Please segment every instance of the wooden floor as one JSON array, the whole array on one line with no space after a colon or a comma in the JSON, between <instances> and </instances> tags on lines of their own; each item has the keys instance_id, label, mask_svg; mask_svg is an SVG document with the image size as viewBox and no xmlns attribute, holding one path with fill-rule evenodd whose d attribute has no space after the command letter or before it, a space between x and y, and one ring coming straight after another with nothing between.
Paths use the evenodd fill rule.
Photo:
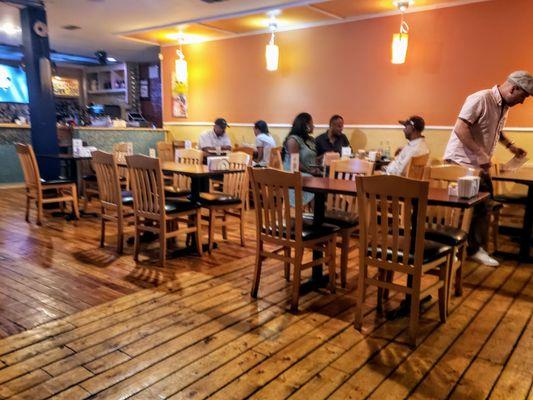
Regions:
<instances>
[{"instance_id":1,"label":"wooden floor","mask_svg":"<svg viewBox=\"0 0 533 400\"><path fill-rule=\"evenodd\" d=\"M84 218L76 225L61 218L48 218L43 227L24 223L21 190L0 190L0 335L6 338L0 340L0 398L43 399L125 398L146 399L196 399L209 397L219 399L322 399L396 399L407 397L425 399L533 399L533 283L533 266L507 262L498 269L467 263L464 296L452 300L450 317L445 325L438 324L438 308L431 302L422 315L422 342L415 351L406 345L407 318L387 322L375 313L375 292L369 292L363 334L353 328L354 283L357 271L356 252L351 254L350 287L335 294L312 292L302 296L299 314L287 313L290 291L279 263L267 262L257 302L249 297L255 242L250 238L246 248L238 246L237 231L230 231L229 238L212 255L201 258L190 256L170 260L165 270L144 262L135 266L128 246L125 255L117 258L111 244L103 250L98 247L99 224L97 218ZM247 237L254 238L253 218L249 215ZM387 307L397 307L400 296L392 296Z\"/></svg>"}]
</instances>

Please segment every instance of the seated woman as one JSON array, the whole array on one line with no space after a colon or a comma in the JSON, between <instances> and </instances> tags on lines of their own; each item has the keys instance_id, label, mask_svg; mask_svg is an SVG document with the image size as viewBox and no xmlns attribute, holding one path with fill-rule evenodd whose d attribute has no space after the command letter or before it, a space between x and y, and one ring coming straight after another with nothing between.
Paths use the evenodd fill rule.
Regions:
<instances>
[{"instance_id":1,"label":"seated woman","mask_svg":"<svg viewBox=\"0 0 533 400\"><path fill-rule=\"evenodd\" d=\"M317 151L314 139L311 135L314 129L312 116L308 113L301 113L296 116L293 122L291 130L284 141L283 150L283 161L285 171L290 171L291 159L291 154L299 154L299 170L304 175L320 175L320 170L316 167L317 159ZM303 204L305 205L311 202L315 196L311 193L303 192ZM291 205L294 205L294 194L291 192Z\"/></svg>"},{"instance_id":2,"label":"seated woman","mask_svg":"<svg viewBox=\"0 0 533 400\"><path fill-rule=\"evenodd\" d=\"M314 129L312 116L308 113L301 113L296 116L293 122L291 130L284 141L283 152L284 169L290 171L290 162L291 154L299 154L299 172L315 175L320 175L320 170L316 167L317 163L317 151L314 139L311 135Z\"/></svg>"},{"instance_id":3,"label":"seated woman","mask_svg":"<svg viewBox=\"0 0 533 400\"><path fill-rule=\"evenodd\" d=\"M256 146L257 150L254 154L254 160L258 165L263 166L267 166L269 162L270 156L270 152L271 148L276 146L274 138L270 135L267 123L262 120L260 120L254 123L254 133L256 137Z\"/></svg>"}]
</instances>

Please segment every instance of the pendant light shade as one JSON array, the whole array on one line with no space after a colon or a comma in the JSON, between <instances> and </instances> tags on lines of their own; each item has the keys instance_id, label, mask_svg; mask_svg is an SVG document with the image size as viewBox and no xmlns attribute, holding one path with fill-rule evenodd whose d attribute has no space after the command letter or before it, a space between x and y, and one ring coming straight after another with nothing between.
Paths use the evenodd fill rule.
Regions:
<instances>
[{"instance_id":1,"label":"pendant light shade","mask_svg":"<svg viewBox=\"0 0 533 400\"><path fill-rule=\"evenodd\" d=\"M392 46L392 58L391 60L392 64L401 64L405 63L407 53L408 45L408 26L404 21L401 28L400 33L396 33L393 35ZM404 24L407 28L404 31Z\"/></svg>"},{"instance_id":2,"label":"pendant light shade","mask_svg":"<svg viewBox=\"0 0 533 400\"><path fill-rule=\"evenodd\" d=\"M279 57L279 48L274 42L274 36L272 36L272 38L269 44L267 44L266 49L266 67L268 71L275 71L278 69Z\"/></svg>"},{"instance_id":3,"label":"pendant light shade","mask_svg":"<svg viewBox=\"0 0 533 400\"><path fill-rule=\"evenodd\" d=\"M181 50L178 50L177 53L178 57L175 62L175 68L176 80L181 83L187 83L188 77L187 63L183 54Z\"/></svg>"}]
</instances>

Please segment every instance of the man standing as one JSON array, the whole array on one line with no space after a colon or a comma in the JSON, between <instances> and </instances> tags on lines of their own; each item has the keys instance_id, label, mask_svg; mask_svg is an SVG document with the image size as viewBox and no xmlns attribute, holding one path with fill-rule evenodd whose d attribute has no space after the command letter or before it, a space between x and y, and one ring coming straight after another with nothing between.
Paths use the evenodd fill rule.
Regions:
<instances>
[{"instance_id":1,"label":"man standing","mask_svg":"<svg viewBox=\"0 0 533 400\"><path fill-rule=\"evenodd\" d=\"M217 118L214 123L213 129L204 132L200 135L199 142L199 146L201 150L205 152L210 151L216 150L218 147L222 150L231 150L231 142L226 132L228 125L225 119L221 118Z\"/></svg>"},{"instance_id":2,"label":"man standing","mask_svg":"<svg viewBox=\"0 0 533 400\"><path fill-rule=\"evenodd\" d=\"M502 133L508 113L509 108L524 102L526 98L533 94L533 76L525 71L517 71L510 74L506 81L501 85L474 93L467 98L461 110L445 151L444 159L448 162L481 169L480 191L493 192L492 182L489 173L493 152L498 141L517 157L524 157L527 153L517 146ZM488 255L483 246L487 246L488 240L490 201L475 207L469 234L469 252L474 260L480 263L491 266L499 266L498 261Z\"/></svg>"},{"instance_id":3,"label":"man standing","mask_svg":"<svg viewBox=\"0 0 533 400\"><path fill-rule=\"evenodd\" d=\"M412 158L424 155L430 153L429 149L422 134L425 128L425 122L423 118L419 116L410 116L407 120L399 121L400 124L404 126L403 132L407 140L409 141L407 145L400 150L393 161L385 167L385 173L392 175L396 175L405 176L407 166Z\"/></svg>"},{"instance_id":4,"label":"man standing","mask_svg":"<svg viewBox=\"0 0 533 400\"><path fill-rule=\"evenodd\" d=\"M315 140L317 151L317 157L321 158L325 152L336 152L342 155L342 147L349 147L350 145L348 138L343 134L344 122L343 117L339 115L335 115L330 118L329 125L329 129L324 133L318 136Z\"/></svg>"}]
</instances>

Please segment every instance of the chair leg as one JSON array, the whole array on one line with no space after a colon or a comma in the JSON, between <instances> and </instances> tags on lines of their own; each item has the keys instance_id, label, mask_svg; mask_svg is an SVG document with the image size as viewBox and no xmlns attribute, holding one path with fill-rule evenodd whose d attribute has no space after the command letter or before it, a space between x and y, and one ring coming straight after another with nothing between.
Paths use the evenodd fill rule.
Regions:
<instances>
[{"instance_id":1,"label":"chair leg","mask_svg":"<svg viewBox=\"0 0 533 400\"><path fill-rule=\"evenodd\" d=\"M463 270L463 266L466 260L467 250L466 248L466 244L464 244L458 256L461 262L459 267L456 272L455 281L455 295L458 296L462 296L462 292Z\"/></svg>"},{"instance_id":2,"label":"chair leg","mask_svg":"<svg viewBox=\"0 0 533 400\"><path fill-rule=\"evenodd\" d=\"M240 242L242 247L245 247L245 242L244 227L245 211L244 207L241 207L240 212Z\"/></svg>"},{"instance_id":3,"label":"chair leg","mask_svg":"<svg viewBox=\"0 0 533 400\"><path fill-rule=\"evenodd\" d=\"M225 211L223 212L222 225L222 236L224 240L227 240L227 236L226 215Z\"/></svg>"},{"instance_id":4,"label":"chair leg","mask_svg":"<svg viewBox=\"0 0 533 400\"><path fill-rule=\"evenodd\" d=\"M252 298L257 298L258 288L259 288L261 272L262 266L263 258L261 255L261 253L263 249L263 245L261 241L257 244L256 251L256 257L254 271L254 277L252 285L251 294Z\"/></svg>"},{"instance_id":5,"label":"chair leg","mask_svg":"<svg viewBox=\"0 0 533 400\"><path fill-rule=\"evenodd\" d=\"M291 299L291 306L290 308L291 312L297 312L298 310L299 296L301 276L301 268L303 256L303 248L298 246L295 250L295 260L293 274L292 294Z\"/></svg>"},{"instance_id":6,"label":"chair leg","mask_svg":"<svg viewBox=\"0 0 533 400\"><path fill-rule=\"evenodd\" d=\"M350 243L350 237L351 231L346 231L341 234L342 239L341 256L340 264L341 286L342 288L346 288L347 282L347 271L348 259Z\"/></svg>"},{"instance_id":7,"label":"chair leg","mask_svg":"<svg viewBox=\"0 0 533 400\"><path fill-rule=\"evenodd\" d=\"M499 228L500 212L499 210L493 213L492 218L493 220L491 226L492 224L492 230L493 248L493 252L494 252L498 251L499 231L498 233Z\"/></svg>"},{"instance_id":8,"label":"chair leg","mask_svg":"<svg viewBox=\"0 0 533 400\"><path fill-rule=\"evenodd\" d=\"M438 291L439 310L440 322L445 323L447 318L449 297L450 284L449 279L451 274L450 269L452 268L454 256L454 251L448 257L445 264L441 265L440 269L439 280L442 281L442 287L440 287Z\"/></svg>"},{"instance_id":9,"label":"chair leg","mask_svg":"<svg viewBox=\"0 0 533 400\"><path fill-rule=\"evenodd\" d=\"M166 264L166 252L167 248L166 221L161 222L161 223L159 235L160 241L160 266L165 268Z\"/></svg>"},{"instance_id":10,"label":"chair leg","mask_svg":"<svg viewBox=\"0 0 533 400\"><path fill-rule=\"evenodd\" d=\"M216 217L215 210L210 208L209 211L209 221L208 242L208 251L210 255L212 251L214 243L215 227Z\"/></svg>"},{"instance_id":11,"label":"chair leg","mask_svg":"<svg viewBox=\"0 0 533 400\"><path fill-rule=\"evenodd\" d=\"M123 217L119 215L117 223L117 253L122 255L123 251L124 233L124 222Z\"/></svg>"},{"instance_id":12,"label":"chair leg","mask_svg":"<svg viewBox=\"0 0 533 400\"><path fill-rule=\"evenodd\" d=\"M383 311L383 307L384 291L385 289L381 287L378 287L377 292L377 313L382 315ZM378 280L382 282L386 282L387 280L387 273L389 272L381 268L379 268L378 271Z\"/></svg>"},{"instance_id":13,"label":"chair leg","mask_svg":"<svg viewBox=\"0 0 533 400\"><path fill-rule=\"evenodd\" d=\"M328 256L329 282L329 289L331 293L335 293L336 287L335 289L336 283L336 240L337 240L336 236L332 236L334 237L327 243L328 253L327 251Z\"/></svg>"},{"instance_id":14,"label":"chair leg","mask_svg":"<svg viewBox=\"0 0 533 400\"><path fill-rule=\"evenodd\" d=\"M80 219L80 216L78 202L78 197L77 190L75 185L73 185L71 190L72 192L73 199L72 202L73 210L75 215L78 220Z\"/></svg>"},{"instance_id":15,"label":"chair leg","mask_svg":"<svg viewBox=\"0 0 533 400\"><path fill-rule=\"evenodd\" d=\"M284 264L284 276L286 281L290 281L290 263L289 261L285 261ZM291 248L289 247L285 247L284 250L284 256L288 258L290 258L291 254Z\"/></svg>"},{"instance_id":16,"label":"chair leg","mask_svg":"<svg viewBox=\"0 0 533 400\"><path fill-rule=\"evenodd\" d=\"M26 196L26 209L25 218L26 222L30 222L29 219L30 210L30 206L31 200L28 194Z\"/></svg>"},{"instance_id":17,"label":"chair leg","mask_svg":"<svg viewBox=\"0 0 533 400\"><path fill-rule=\"evenodd\" d=\"M140 231L138 228L138 224L139 226L140 222L136 217L135 224L135 230L134 249L134 259L137 263L139 259L140 245Z\"/></svg>"},{"instance_id":18,"label":"chair leg","mask_svg":"<svg viewBox=\"0 0 533 400\"><path fill-rule=\"evenodd\" d=\"M43 215L43 205L42 200L40 197L37 201L37 225L42 225Z\"/></svg>"},{"instance_id":19,"label":"chair leg","mask_svg":"<svg viewBox=\"0 0 533 400\"><path fill-rule=\"evenodd\" d=\"M103 213L104 211L102 209L101 222L101 228L100 243L100 247L104 247L105 243L105 239L106 223L105 219L103 217Z\"/></svg>"},{"instance_id":20,"label":"chair leg","mask_svg":"<svg viewBox=\"0 0 533 400\"><path fill-rule=\"evenodd\" d=\"M195 236L196 234L196 240L197 252L199 256L203 256L202 232L202 228L201 226L202 222L201 213L201 208L196 211L195 217L196 221L196 231Z\"/></svg>"},{"instance_id":21,"label":"chair leg","mask_svg":"<svg viewBox=\"0 0 533 400\"><path fill-rule=\"evenodd\" d=\"M362 331L363 315L363 310L365 298L366 286L367 267L366 264L361 263L359 270L358 279L358 283L356 299L356 306L354 322L354 326L357 330Z\"/></svg>"},{"instance_id":22,"label":"chair leg","mask_svg":"<svg viewBox=\"0 0 533 400\"><path fill-rule=\"evenodd\" d=\"M420 278L414 279L413 286L413 292L411 296L410 314L408 334L409 334L409 341L412 346L416 347L417 343L418 327L419 323L420 303Z\"/></svg>"},{"instance_id":23,"label":"chair leg","mask_svg":"<svg viewBox=\"0 0 533 400\"><path fill-rule=\"evenodd\" d=\"M387 271L386 274L386 282L391 283L393 282L394 276L394 271ZM389 298L390 290L388 289L384 289L383 292L383 298L384 300L388 300Z\"/></svg>"}]
</instances>

